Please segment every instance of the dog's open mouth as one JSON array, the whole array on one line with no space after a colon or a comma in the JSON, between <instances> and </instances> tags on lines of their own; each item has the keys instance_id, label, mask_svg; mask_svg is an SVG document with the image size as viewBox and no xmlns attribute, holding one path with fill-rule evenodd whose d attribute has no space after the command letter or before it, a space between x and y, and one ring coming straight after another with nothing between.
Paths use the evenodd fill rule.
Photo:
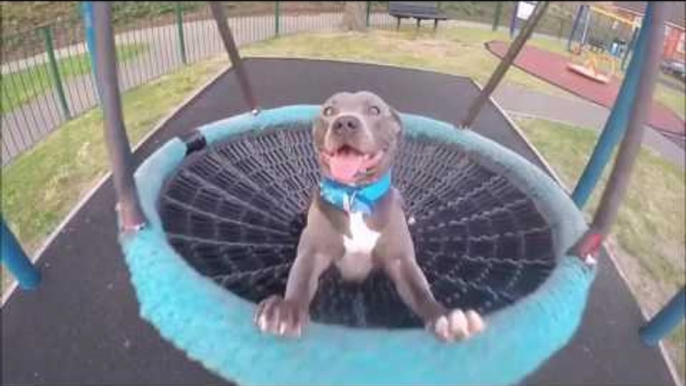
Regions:
<instances>
[{"instance_id":1,"label":"dog's open mouth","mask_svg":"<svg viewBox=\"0 0 686 386\"><path fill-rule=\"evenodd\" d=\"M381 160L384 152L381 150L375 153L364 153L348 145L344 145L332 152L321 151L322 156L324 160L328 165L333 178L342 183L350 183L354 182L356 177L367 172L371 168L377 165Z\"/></svg>"}]
</instances>

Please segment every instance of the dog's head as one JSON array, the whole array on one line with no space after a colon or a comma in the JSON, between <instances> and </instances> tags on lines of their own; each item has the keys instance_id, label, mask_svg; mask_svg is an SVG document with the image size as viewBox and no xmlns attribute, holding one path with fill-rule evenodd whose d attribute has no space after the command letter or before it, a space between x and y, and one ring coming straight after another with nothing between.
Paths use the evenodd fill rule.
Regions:
<instances>
[{"instance_id":1,"label":"dog's head","mask_svg":"<svg viewBox=\"0 0 686 386\"><path fill-rule=\"evenodd\" d=\"M314 122L314 143L323 175L342 183L350 185L362 185L376 180L390 168L400 145L402 133L401 121L396 111L375 94L365 91L354 93L338 93L329 98L323 105L320 113Z\"/></svg>"}]
</instances>

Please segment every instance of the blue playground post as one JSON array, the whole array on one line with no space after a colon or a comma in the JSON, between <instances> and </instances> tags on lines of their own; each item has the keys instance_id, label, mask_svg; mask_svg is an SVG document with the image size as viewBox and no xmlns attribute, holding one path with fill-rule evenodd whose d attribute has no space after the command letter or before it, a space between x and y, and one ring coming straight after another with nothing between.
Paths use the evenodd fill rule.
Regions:
<instances>
[{"instance_id":1,"label":"blue playground post","mask_svg":"<svg viewBox=\"0 0 686 386\"><path fill-rule=\"evenodd\" d=\"M40 281L40 275L38 271L33 265L14 236L6 225L4 219L0 219L1 227L0 241L1 245L1 253L0 257L2 261L8 269L16 278L21 288L26 289L31 289L36 288Z\"/></svg>"},{"instance_id":2,"label":"blue playground post","mask_svg":"<svg viewBox=\"0 0 686 386\"><path fill-rule=\"evenodd\" d=\"M567 45L567 50L571 52L571 47L578 25L582 13L583 5L579 5L581 6L578 6L577 11L573 20L573 23L572 28L569 35Z\"/></svg>"},{"instance_id":3,"label":"blue playground post","mask_svg":"<svg viewBox=\"0 0 686 386\"><path fill-rule=\"evenodd\" d=\"M569 36L567 46L567 50L571 52L571 47L575 37L578 31L577 31L580 27L581 20L585 18L588 6L586 5L580 5L575 16L573 21L573 25Z\"/></svg>"},{"instance_id":4,"label":"blue playground post","mask_svg":"<svg viewBox=\"0 0 686 386\"><path fill-rule=\"evenodd\" d=\"M654 4L648 1L646 12L633 55L619 93L607 121L589 161L572 194L572 199L580 209L584 207L598 182L606 165L611 157L613 150L621 139L628 125L630 115L635 97L640 76L645 59L644 54L647 44Z\"/></svg>"},{"instance_id":5,"label":"blue playground post","mask_svg":"<svg viewBox=\"0 0 686 386\"><path fill-rule=\"evenodd\" d=\"M686 287L684 287L671 299L665 307L640 329L639 334L642 341L647 345L654 346L658 344L660 340L666 336L683 321L686 314Z\"/></svg>"},{"instance_id":6,"label":"blue playground post","mask_svg":"<svg viewBox=\"0 0 686 386\"><path fill-rule=\"evenodd\" d=\"M586 44L588 30L590 25L591 19L591 11L590 6L586 6L585 9L584 22L582 34L580 38L580 45L583 46Z\"/></svg>"},{"instance_id":7,"label":"blue playground post","mask_svg":"<svg viewBox=\"0 0 686 386\"><path fill-rule=\"evenodd\" d=\"M630 57L632 52L634 49L639 32L640 28L634 28L631 39L621 61L621 69L622 71L626 70L626 66L628 62L629 57Z\"/></svg>"}]
</instances>

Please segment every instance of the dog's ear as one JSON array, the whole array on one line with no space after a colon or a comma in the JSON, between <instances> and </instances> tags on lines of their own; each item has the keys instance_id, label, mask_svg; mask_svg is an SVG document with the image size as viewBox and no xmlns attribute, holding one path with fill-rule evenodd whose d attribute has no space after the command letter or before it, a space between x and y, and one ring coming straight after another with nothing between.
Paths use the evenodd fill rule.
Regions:
<instances>
[{"instance_id":1,"label":"dog's ear","mask_svg":"<svg viewBox=\"0 0 686 386\"><path fill-rule=\"evenodd\" d=\"M394 149L393 147L393 152L395 152L402 147L405 140L403 133L404 129L400 115L394 108L389 106L390 115L393 121L393 125L396 129L395 134L396 139Z\"/></svg>"},{"instance_id":2,"label":"dog's ear","mask_svg":"<svg viewBox=\"0 0 686 386\"><path fill-rule=\"evenodd\" d=\"M402 132L403 130L402 119L401 121L400 114L394 108L389 106L390 114L393 119L395 122L399 130L399 132Z\"/></svg>"},{"instance_id":3,"label":"dog's ear","mask_svg":"<svg viewBox=\"0 0 686 386\"><path fill-rule=\"evenodd\" d=\"M319 115L318 115L314 118L313 123L313 130L316 131L321 129L325 129L326 125L326 123L324 119Z\"/></svg>"},{"instance_id":4,"label":"dog's ear","mask_svg":"<svg viewBox=\"0 0 686 386\"><path fill-rule=\"evenodd\" d=\"M327 131L327 125L326 121L319 116L316 116L314 120L313 119L312 130L314 144L316 148L320 148L323 146Z\"/></svg>"}]
</instances>

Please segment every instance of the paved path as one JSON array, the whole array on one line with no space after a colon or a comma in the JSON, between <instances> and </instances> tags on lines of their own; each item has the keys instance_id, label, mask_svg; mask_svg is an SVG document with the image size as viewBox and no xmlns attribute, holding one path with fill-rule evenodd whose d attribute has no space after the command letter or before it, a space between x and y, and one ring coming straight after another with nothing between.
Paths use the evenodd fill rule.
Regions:
<instances>
[{"instance_id":1,"label":"paved path","mask_svg":"<svg viewBox=\"0 0 686 386\"><path fill-rule=\"evenodd\" d=\"M606 108L576 97L570 98L539 93L528 89L507 84L503 84L496 89L493 97L508 113L519 115L538 117L568 123L572 125L593 128L600 132L603 128L610 111ZM683 148L668 139L654 129L647 127L643 139L643 145L653 150L671 162L683 168L686 167L686 154Z\"/></svg>"},{"instance_id":2,"label":"paved path","mask_svg":"<svg viewBox=\"0 0 686 386\"><path fill-rule=\"evenodd\" d=\"M146 83L153 79L170 72L182 65L177 26L174 24L165 26L127 32L115 36L117 45L139 43L146 44L146 51L133 59L119 65L120 89L124 91ZM2 116L2 157L3 165L19 154L28 149L66 121L66 117L62 113L55 90L51 89L27 103ZM214 19L184 22L184 37L188 62L192 62L225 52L216 28ZM228 19L237 44L241 46L274 37L275 25L274 15L245 18L232 18ZM97 97L91 73L71 78L64 82L66 97L72 116L76 116L97 105ZM323 30L337 28L342 20L342 13L323 13L295 16L285 15L280 17L280 33L284 35L309 30ZM3 65L3 72L38 65L46 60L43 54L31 58ZM59 49L56 54L58 58L80 55L86 51L83 43ZM374 15L374 23L390 22L386 15Z\"/></svg>"},{"instance_id":3,"label":"paved path","mask_svg":"<svg viewBox=\"0 0 686 386\"><path fill-rule=\"evenodd\" d=\"M565 56L529 45L523 48L517 57L514 64L524 71L543 80L561 88L591 102L610 108L614 105L622 83L616 77L612 78L608 84L603 84L579 75L567 69L569 59ZM648 119L650 126L665 132L668 136L686 137L686 123L673 112L660 103L654 102L651 106L650 115ZM502 58L509 47L509 43L495 41L487 44L487 49L497 56Z\"/></svg>"}]
</instances>

